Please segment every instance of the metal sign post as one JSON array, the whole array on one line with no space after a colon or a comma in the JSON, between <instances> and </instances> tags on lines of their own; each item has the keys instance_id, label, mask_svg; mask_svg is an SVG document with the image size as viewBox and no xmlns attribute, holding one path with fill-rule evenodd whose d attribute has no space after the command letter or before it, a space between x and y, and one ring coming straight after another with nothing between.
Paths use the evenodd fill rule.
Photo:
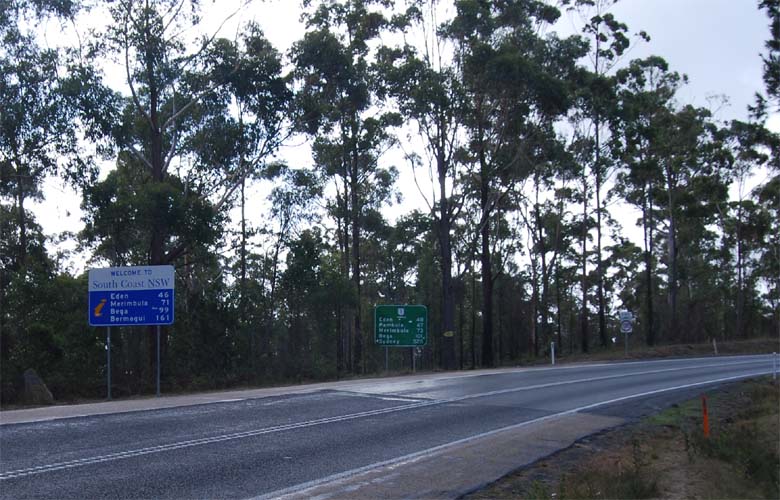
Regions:
<instances>
[{"instance_id":1,"label":"metal sign post","mask_svg":"<svg viewBox=\"0 0 780 500\"><path fill-rule=\"evenodd\" d=\"M160 355L160 328L159 324L156 328L156 369L157 367L156 374L156 396L159 397L160 395L160 374L161 370Z\"/></svg>"},{"instance_id":2,"label":"metal sign post","mask_svg":"<svg viewBox=\"0 0 780 500\"><path fill-rule=\"evenodd\" d=\"M112 399L111 376L111 327L107 327L107 341L106 345L107 357L107 399L110 400Z\"/></svg>"},{"instance_id":3,"label":"metal sign post","mask_svg":"<svg viewBox=\"0 0 780 500\"><path fill-rule=\"evenodd\" d=\"M555 365L555 342L551 342L550 344L551 354L551 364L554 365Z\"/></svg>"},{"instance_id":4,"label":"metal sign post","mask_svg":"<svg viewBox=\"0 0 780 500\"><path fill-rule=\"evenodd\" d=\"M89 326L107 326L107 396L111 400L110 333L111 327L128 326L157 326L157 357L156 394L160 396L160 325L169 325L174 323L174 266L137 266L94 269L89 270L88 283L89 306L88 310Z\"/></svg>"},{"instance_id":5,"label":"metal sign post","mask_svg":"<svg viewBox=\"0 0 780 500\"><path fill-rule=\"evenodd\" d=\"M625 333L624 335L625 353L625 357L629 356L628 355L628 333Z\"/></svg>"}]
</instances>

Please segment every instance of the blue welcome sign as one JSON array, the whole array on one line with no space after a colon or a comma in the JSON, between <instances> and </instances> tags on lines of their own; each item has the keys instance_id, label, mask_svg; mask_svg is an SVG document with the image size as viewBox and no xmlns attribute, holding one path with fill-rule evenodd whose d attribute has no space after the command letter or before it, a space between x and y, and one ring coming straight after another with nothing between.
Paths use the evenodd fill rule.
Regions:
<instances>
[{"instance_id":1,"label":"blue welcome sign","mask_svg":"<svg viewBox=\"0 0 780 500\"><path fill-rule=\"evenodd\" d=\"M171 325L174 321L174 266L137 266L135 267L119 267L91 269L88 276L89 306L89 325L94 326L109 326Z\"/></svg>"}]
</instances>

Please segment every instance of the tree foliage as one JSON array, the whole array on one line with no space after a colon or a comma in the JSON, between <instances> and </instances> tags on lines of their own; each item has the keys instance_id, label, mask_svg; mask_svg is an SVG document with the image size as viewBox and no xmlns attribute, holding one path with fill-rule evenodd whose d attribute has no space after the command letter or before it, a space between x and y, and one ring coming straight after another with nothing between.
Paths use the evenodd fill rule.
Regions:
<instances>
[{"instance_id":1,"label":"tree foliage","mask_svg":"<svg viewBox=\"0 0 780 500\"><path fill-rule=\"evenodd\" d=\"M39 43L43 20L73 28L88 7L71 0L0 1L0 381L2 404L21 401L21 372L35 367L58 399L102 398L106 373L104 333L85 324L87 267L170 264L176 267L176 323L162 334L163 391L189 390L333 378L384 371L386 354L392 369L462 369L519 363L546 355L551 341L560 355L613 348L619 309L635 311L638 337L647 344L752 338L780 329L780 182L777 175L780 139L763 125L778 105L778 2L761 0L771 25L763 57L765 91L757 98L750 121L719 122L710 110L682 102L687 79L658 55L627 61L633 39L650 41L643 31L634 35L612 14L614 1L456 0L451 8L438 1L304 0L305 32L286 55L278 52L256 23L241 24L234 39L202 31L202 3L195 0L121 0L91 5L109 16L77 46L51 47ZM151 329L127 327L113 335L112 392L121 397L152 391L155 347ZM424 348L383 350L372 341L374 304L425 304L429 311L429 340ZM44 184L59 178L80 191L84 227L76 234L44 234L36 204L51 196ZM563 37L555 31L560 16L581 16L581 33ZM398 202L425 194L427 210L399 213ZM281 154L287 145L309 145L310 162ZM106 58L123 68L121 85L105 77ZM633 224L642 234L636 241L627 235ZM58 243L78 246L69 254Z\"/></svg>"}]
</instances>

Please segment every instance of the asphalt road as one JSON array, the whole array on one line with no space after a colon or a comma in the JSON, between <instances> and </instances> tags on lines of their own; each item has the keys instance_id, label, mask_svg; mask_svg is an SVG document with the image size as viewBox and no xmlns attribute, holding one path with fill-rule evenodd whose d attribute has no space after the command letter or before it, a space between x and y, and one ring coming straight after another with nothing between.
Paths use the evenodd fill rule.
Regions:
<instances>
[{"instance_id":1,"label":"asphalt road","mask_svg":"<svg viewBox=\"0 0 780 500\"><path fill-rule=\"evenodd\" d=\"M715 385L772 372L772 356L764 355L598 364L432 375L319 385L314 389L258 398L254 392L214 403L47 420L12 424L12 411L0 415L0 498L234 498L296 496L342 497L359 490L358 496L455 496L506 473L510 462L533 460L583 435L656 410ZM518 439L516 432L533 428L549 436L536 439L546 446L528 446L523 457L514 452L491 469L484 458L501 454L501 443L509 443L511 431L521 443L530 443L528 436ZM421 459L444 453L447 457L424 464ZM416 471L417 477L405 479L405 470ZM436 494L427 489L437 477ZM325 495L319 491L337 483Z\"/></svg>"}]
</instances>

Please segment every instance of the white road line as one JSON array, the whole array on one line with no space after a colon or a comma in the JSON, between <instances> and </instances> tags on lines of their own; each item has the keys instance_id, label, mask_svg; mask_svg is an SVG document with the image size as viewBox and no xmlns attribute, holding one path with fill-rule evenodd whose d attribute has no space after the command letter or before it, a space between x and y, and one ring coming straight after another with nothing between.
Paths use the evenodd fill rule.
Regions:
<instances>
[{"instance_id":1,"label":"white road line","mask_svg":"<svg viewBox=\"0 0 780 500\"><path fill-rule=\"evenodd\" d=\"M281 499L295 495L305 495L312 490L328 483L335 483L371 472L379 468L393 466L394 468L414 462L448 449L500 433L509 431L591 409L631 399L677 390L765 375L772 373L771 371L763 371L754 373L716 379L655 390L594 403L565 411L478 434L399 457L343 472L257 496L251 500L262 500Z\"/></svg>"},{"instance_id":2,"label":"white road line","mask_svg":"<svg viewBox=\"0 0 780 500\"><path fill-rule=\"evenodd\" d=\"M539 384L498 390L472 394L456 397L438 400L440 404L458 402L466 400L499 395L533 390L559 386L600 381L621 378L653 374L718 367L723 368L724 364L718 363L717 364L699 365L694 366L669 368L658 370L651 370L599 376ZM729 363L728 367L747 364L756 364L758 361L745 361L736 363ZM357 394L363 394L367 397L384 397L383 393L372 393L354 393Z\"/></svg>"},{"instance_id":3,"label":"white road line","mask_svg":"<svg viewBox=\"0 0 780 500\"><path fill-rule=\"evenodd\" d=\"M183 441L162 445L57 463L9 471L0 473L0 481L36 474L127 458L197 446L252 437L267 434L356 419L365 417L463 401L472 399L558 386L592 382L625 377L715 367L722 367L722 363L689 367L680 367L612 375L541 384L486 392L445 399L420 401L411 404L313 420L264 428L243 432ZM729 366L744 364L755 364L755 360L729 364Z\"/></svg>"},{"instance_id":4,"label":"white road line","mask_svg":"<svg viewBox=\"0 0 780 500\"><path fill-rule=\"evenodd\" d=\"M0 481L29 475L115 460L140 456L152 453L156 453L184 448L245 438L325 424L338 422L388 413L407 410L419 407L441 404L440 400L431 400L418 403L356 413L352 414L324 418L292 424L287 424L243 432L183 441L169 444L138 449L58 463L38 466L0 473Z\"/></svg>"},{"instance_id":5,"label":"white road line","mask_svg":"<svg viewBox=\"0 0 780 500\"><path fill-rule=\"evenodd\" d=\"M732 360L746 359L767 360L771 362L771 355L737 355L712 357L678 358L637 361L605 362L590 363L584 362L552 366L546 365L485 370L483 369L467 373L433 373L414 377L402 376L372 379L354 382L319 383L306 386L290 386L275 389L247 390L240 394L246 395L238 399L254 400L263 399L273 396L296 395L309 394L330 388L334 390L357 391L365 390L367 386L373 387L378 383L413 385L419 383L430 383L491 375L537 373L552 370L586 370L592 368L615 367L624 367L638 365L706 361L717 359L723 364L731 364ZM183 396L173 397L177 400L187 400L182 404L177 403L135 408L119 408L108 411L98 411L94 413L53 415L39 417L28 420L8 421L8 414L31 414L41 411L37 408L18 410L0 411L0 427L7 425L44 422L83 417L89 417L172 409L214 403L220 403L225 401L209 399L223 397L220 393L205 393L194 399ZM102 405L105 403L95 403L84 406Z\"/></svg>"},{"instance_id":6,"label":"white road line","mask_svg":"<svg viewBox=\"0 0 780 500\"><path fill-rule=\"evenodd\" d=\"M707 356L691 358L679 358L640 360L631 360L612 362L585 362L566 364L560 364L553 366L545 365L492 369L481 369L466 373L436 373L424 375L411 379L403 376L360 381L341 386L334 390L350 390L364 387L369 382L373 384L378 382L392 384L414 384L420 382L436 382L444 380L453 380L463 378L470 378L491 375L513 374L531 372L535 373L554 370L571 370L610 367L623 367L652 364L709 361L718 360L721 366L727 364L731 365L733 360L753 359L752 363L763 359L771 362L771 354L755 354L753 355Z\"/></svg>"}]
</instances>

